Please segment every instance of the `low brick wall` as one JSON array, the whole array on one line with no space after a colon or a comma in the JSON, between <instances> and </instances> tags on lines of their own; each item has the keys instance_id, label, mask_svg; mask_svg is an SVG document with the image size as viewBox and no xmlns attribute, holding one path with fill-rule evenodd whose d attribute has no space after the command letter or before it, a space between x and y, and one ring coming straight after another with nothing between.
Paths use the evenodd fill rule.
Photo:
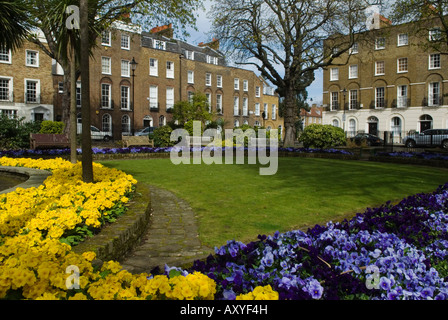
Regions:
<instances>
[{"instance_id":1,"label":"low brick wall","mask_svg":"<svg viewBox=\"0 0 448 320\"><path fill-rule=\"evenodd\" d=\"M129 203L129 207L126 213L118 218L115 222L106 226L96 235L73 247L72 250L77 253L92 251L96 253L97 259L96 263L112 260L118 261L125 257L136 245L140 243L142 237L146 231L150 220L151 212L151 203L149 187L143 184L138 183L136 188L135 195Z\"/></svg>"}]
</instances>

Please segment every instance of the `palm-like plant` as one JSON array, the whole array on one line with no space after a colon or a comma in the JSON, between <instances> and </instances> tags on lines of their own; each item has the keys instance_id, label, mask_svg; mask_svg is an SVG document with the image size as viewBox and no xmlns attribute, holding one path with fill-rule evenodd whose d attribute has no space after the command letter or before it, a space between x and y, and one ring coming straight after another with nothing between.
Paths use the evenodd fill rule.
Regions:
<instances>
[{"instance_id":1,"label":"palm-like plant","mask_svg":"<svg viewBox=\"0 0 448 320\"><path fill-rule=\"evenodd\" d=\"M18 47L20 47L23 41L26 37L31 27L28 21L28 17L26 7L21 1L11 0L0 0L0 24L1 28L0 39L0 47L5 47L12 50Z\"/></svg>"}]
</instances>

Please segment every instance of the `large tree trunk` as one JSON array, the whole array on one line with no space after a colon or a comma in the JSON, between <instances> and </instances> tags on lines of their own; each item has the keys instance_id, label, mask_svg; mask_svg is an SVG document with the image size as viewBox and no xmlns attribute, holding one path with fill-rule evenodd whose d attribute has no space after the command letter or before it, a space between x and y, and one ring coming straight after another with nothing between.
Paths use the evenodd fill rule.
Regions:
<instances>
[{"instance_id":1,"label":"large tree trunk","mask_svg":"<svg viewBox=\"0 0 448 320\"><path fill-rule=\"evenodd\" d=\"M76 111L77 113L76 98L76 67L75 52L74 43L70 42L71 51L70 64L71 73L70 80L70 122L69 120L70 126L69 134L70 136L70 159L71 163L77 163L77 150L76 152L77 144L77 118Z\"/></svg>"},{"instance_id":2,"label":"large tree trunk","mask_svg":"<svg viewBox=\"0 0 448 320\"><path fill-rule=\"evenodd\" d=\"M284 99L285 109L284 123L285 129L285 136L283 144L283 147L293 147L296 139L296 133L295 120L297 112L296 111L296 100L294 96L294 90L287 90L285 93L285 101Z\"/></svg>"},{"instance_id":3,"label":"large tree trunk","mask_svg":"<svg viewBox=\"0 0 448 320\"><path fill-rule=\"evenodd\" d=\"M81 83L82 107L81 111L82 117L82 172L83 182L90 183L94 181L93 173L91 136L90 129L90 92L89 69L89 49L88 4L88 0L80 0L80 22L81 28L80 32L81 40Z\"/></svg>"}]
</instances>

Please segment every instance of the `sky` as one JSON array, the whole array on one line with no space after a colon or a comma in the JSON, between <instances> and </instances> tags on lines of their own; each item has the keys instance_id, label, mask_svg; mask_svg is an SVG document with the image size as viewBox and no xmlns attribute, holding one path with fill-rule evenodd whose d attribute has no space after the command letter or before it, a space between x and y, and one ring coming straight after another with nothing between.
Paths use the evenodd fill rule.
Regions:
<instances>
[{"instance_id":1,"label":"sky","mask_svg":"<svg viewBox=\"0 0 448 320\"><path fill-rule=\"evenodd\" d=\"M213 2L212 0L204 0L204 6L205 10L199 10L197 17L196 28L197 26L198 31L196 31L192 28L188 28L189 35L191 36L187 39L189 43L194 44L198 44L201 42L207 42L211 39L210 32L212 26L212 22L208 19L207 15L207 11L210 9ZM323 78L322 70L315 72L315 81L307 88L308 94L308 99L312 99L312 103L315 103L319 105L322 104ZM243 66L242 68L254 70L255 74L259 74L258 70L253 69L253 67L247 66Z\"/></svg>"}]
</instances>

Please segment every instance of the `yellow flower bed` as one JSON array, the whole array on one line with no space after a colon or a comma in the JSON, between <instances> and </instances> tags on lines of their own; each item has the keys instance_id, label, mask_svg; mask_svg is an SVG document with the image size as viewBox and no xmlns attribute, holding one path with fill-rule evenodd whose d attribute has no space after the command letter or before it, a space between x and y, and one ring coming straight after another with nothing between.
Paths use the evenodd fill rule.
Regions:
<instances>
[{"instance_id":1,"label":"yellow flower bed","mask_svg":"<svg viewBox=\"0 0 448 320\"><path fill-rule=\"evenodd\" d=\"M278 292L274 291L270 285L268 285L263 287L261 286L256 287L253 291L246 294L242 294L236 297L236 300L278 300L279 296Z\"/></svg>"},{"instance_id":2,"label":"yellow flower bed","mask_svg":"<svg viewBox=\"0 0 448 320\"><path fill-rule=\"evenodd\" d=\"M123 269L118 262L112 261L105 262L99 269L93 267L92 262L95 258L95 253L89 252L78 254L71 250L70 244L61 242L61 237L64 233L82 225L97 228L101 226L101 221L111 208L125 204L137 181L133 177L115 169L107 168L94 162L94 183L83 183L82 178L82 168L80 163L74 164L59 158L50 160L14 159L3 157L0 161L1 166L21 166L52 171L52 175L45 180L42 186L36 188L20 189L0 196L0 298L17 299L67 299L72 300L153 299L213 299L216 292L216 285L215 281L198 272L184 276L152 276L145 273L134 275ZM268 291L263 296L256 294L261 298L269 297L276 298ZM71 272L76 269L77 275Z\"/></svg>"}]
</instances>

